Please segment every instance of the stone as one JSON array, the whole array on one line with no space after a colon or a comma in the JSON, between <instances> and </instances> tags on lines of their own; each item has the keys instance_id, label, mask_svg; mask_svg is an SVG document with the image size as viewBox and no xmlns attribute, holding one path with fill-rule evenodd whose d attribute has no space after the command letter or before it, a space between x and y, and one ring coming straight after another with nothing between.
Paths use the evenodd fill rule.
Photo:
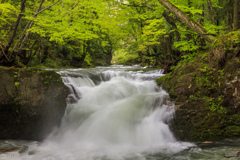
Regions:
<instances>
[{"instance_id":1,"label":"stone","mask_svg":"<svg viewBox=\"0 0 240 160\"><path fill-rule=\"evenodd\" d=\"M228 60L222 68L218 67L218 62L213 60L214 57L207 53L198 56L195 60L186 63L188 64L179 63L172 72L157 80L158 84L169 93L170 97L175 103L176 108L175 117L172 123L171 128L177 138L178 139L184 141L201 141L219 138L235 137L240 135L240 76L240 61L238 56ZM193 68L190 71L189 68Z\"/></svg>"},{"instance_id":2,"label":"stone","mask_svg":"<svg viewBox=\"0 0 240 160\"><path fill-rule=\"evenodd\" d=\"M9 69L4 67L0 67L0 76L1 74L0 83L0 139L14 139L35 140L40 141L44 139L51 132L54 127L58 127L60 125L61 119L65 112L66 104L65 100L68 94L67 89L61 79L60 75L53 71L49 71L37 69Z\"/></svg>"}]
</instances>

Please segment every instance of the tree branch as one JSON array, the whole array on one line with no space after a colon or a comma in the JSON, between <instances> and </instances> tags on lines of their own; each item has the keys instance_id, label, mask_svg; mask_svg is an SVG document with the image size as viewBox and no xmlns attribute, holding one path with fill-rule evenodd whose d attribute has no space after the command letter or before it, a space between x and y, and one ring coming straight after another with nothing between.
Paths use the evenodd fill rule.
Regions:
<instances>
[{"instance_id":1,"label":"tree branch","mask_svg":"<svg viewBox=\"0 0 240 160\"><path fill-rule=\"evenodd\" d=\"M79 4L79 0L77 3L72 6L71 10L72 10ZM64 15L64 16L70 12L71 11L67 11Z\"/></svg>"},{"instance_id":2,"label":"tree branch","mask_svg":"<svg viewBox=\"0 0 240 160\"><path fill-rule=\"evenodd\" d=\"M37 11L37 13L35 13L34 18L38 17L37 16L37 15L50 8L59 2L61 0L58 0L58 1L47 7L41 10L41 11ZM24 46L25 42L28 37L30 33L29 31L28 31L25 36L19 49L20 50L22 50L23 46ZM39 6L38 10L39 9L40 10L43 2L45 1L43 0L42 0L40 5ZM33 26L34 22L33 20L30 24L29 29Z\"/></svg>"},{"instance_id":3,"label":"tree branch","mask_svg":"<svg viewBox=\"0 0 240 160\"><path fill-rule=\"evenodd\" d=\"M211 0L207 0L208 7L209 11L209 16L212 22L212 24L216 25L215 24L214 13Z\"/></svg>"},{"instance_id":4,"label":"tree branch","mask_svg":"<svg viewBox=\"0 0 240 160\"><path fill-rule=\"evenodd\" d=\"M32 23L32 20L30 20L25 27L18 41L11 52L10 56L11 58L12 54L18 45L21 40L22 40L29 25L30 24Z\"/></svg>"},{"instance_id":5,"label":"tree branch","mask_svg":"<svg viewBox=\"0 0 240 160\"><path fill-rule=\"evenodd\" d=\"M16 35L17 29L19 25L21 19L23 15L22 13L23 13L25 6L25 4L26 0L22 0L21 5L20 12L18 16L18 18L16 22L14 30L12 36L9 41L9 42L6 47L5 49L5 53L7 54L9 49L11 46L13 42L13 40Z\"/></svg>"},{"instance_id":6,"label":"tree branch","mask_svg":"<svg viewBox=\"0 0 240 160\"><path fill-rule=\"evenodd\" d=\"M1 44L0 46L4 55L8 61L9 63L10 61L6 54L5 53L3 48Z\"/></svg>"},{"instance_id":7,"label":"tree branch","mask_svg":"<svg viewBox=\"0 0 240 160\"><path fill-rule=\"evenodd\" d=\"M58 0L58 1L47 7L43 9L34 15L35 16L36 16L46 10L50 8L59 2L61 0Z\"/></svg>"},{"instance_id":8,"label":"tree branch","mask_svg":"<svg viewBox=\"0 0 240 160\"><path fill-rule=\"evenodd\" d=\"M173 18L168 15L166 11L167 10L164 10L163 15L163 16L166 20L175 30L176 41L180 41L180 35L178 31L177 30L177 25L173 22Z\"/></svg>"},{"instance_id":9,"label":"tree branch","mask_svg":"<svg viewBox=\"0 0 240 160\"><path fill-rule=\"evenodd\" d=\"M18 45L21 40L22 42L22 40L24 37L25 31L26 33L27 28L31 28L31 27L33 24L33 20L30 20L25 27L18 41L11 52L10 56L11 58L12 54ZM39 12L40 8L41 10L42 5L44 2L44 0L41 0L41 4L40 2L38 9L37 8L36 13ZM36 16L33 17L36 18Z\"/></svg>"},{"instance_id":10,"label":"tree branch","mask_svg":"<svg viewBox=\"0 0 240 160\"><path fill-rule=\"evenodd\" d=\"M158 0L159 2L160 3L171 12L181 21L182 21L192 30L197 33L207 41L211 43L213 42L215 38L214 37L210 35L205 35L207 34L205 30L197 23L189 18L186 14L174 5L169 1L167 0Z\"/></svg>"}]
</instances>

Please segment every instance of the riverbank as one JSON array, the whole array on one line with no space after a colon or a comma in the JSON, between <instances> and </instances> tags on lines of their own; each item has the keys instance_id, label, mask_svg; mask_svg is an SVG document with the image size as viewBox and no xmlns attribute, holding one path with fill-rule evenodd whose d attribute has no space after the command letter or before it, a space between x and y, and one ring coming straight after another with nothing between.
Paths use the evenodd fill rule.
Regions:
<instances>
[{"instance_id":1,"label":"riverbank","mask_svg":"<svg viewBox=\"0 0 240 160\"><path fill-rule=\"evenodd\" d=\"M190 56L186 59L182 60L172 71L172 72L157 80L158 84L162 86L170 95L171 98L175 101L176 107L176 113L175 118L172 124L172 129L178 139L189 141L198 141L221 138L232 137L236 137L240 136L240 80L240 61L239 48L235 47L230 50L225 51L221 57L217 57L214 49L210 52L200 53Z\"/></svg>"}]
</instances>

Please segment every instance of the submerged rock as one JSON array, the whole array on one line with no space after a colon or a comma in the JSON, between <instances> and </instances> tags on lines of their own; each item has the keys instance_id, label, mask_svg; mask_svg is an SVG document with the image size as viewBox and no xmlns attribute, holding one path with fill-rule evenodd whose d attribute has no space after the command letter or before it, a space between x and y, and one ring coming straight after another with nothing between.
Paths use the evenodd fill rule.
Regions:
<instances>
[{"instance_id":1,"label":"submerged rock","mask_svg":"<svg viewBox=\"0 0 240 160\"><path fill-rule=\"evenodd\" d=\"M45 71L34 69L12 69L10 70L4 67L0 67L0 76L1 74L0 84L0 139L13 139L36 140L42 140L50 133L52 129L60 124L62 116L64 115L66 104L65 100L67 96L67 90L61 79L60 75L52 71Z\"/></svg>"}]
</instances>

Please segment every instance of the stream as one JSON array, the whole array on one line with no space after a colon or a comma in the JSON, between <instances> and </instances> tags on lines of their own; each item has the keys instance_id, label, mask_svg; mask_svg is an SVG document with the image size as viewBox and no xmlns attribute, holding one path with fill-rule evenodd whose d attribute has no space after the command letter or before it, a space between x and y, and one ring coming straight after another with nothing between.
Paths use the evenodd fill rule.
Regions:
<instances>
[{"instance_id":1,"label":"stream","mask_svg":"<svg viewBox=\"0 0 240 160\"><path fill-rule=\"evenodd\" d=\"M190 160L223 159L222 154L233 155L240 151L240 139L228 139L217 141L203 143L199 142L194 143L178 141L170 130L170 126L171 122L174 117L174 103L169 100L169 94L157 86L154 80L164 75L162 70L154 70L145 72L140 66L111 66L109 67L99 67L92 69L63 69L56 70L62 77L63 81L68 88L70 93L67 99L67 107L60 127L53 130L52 134L47 137L43 142L15 140L5 140L0 141L0 149L5 148L20 148L22 150L3 153L0 152L0 160L103 160ZM239 158L231 158L231 160L240 159Z\"/></svg>"}]
</instances>

